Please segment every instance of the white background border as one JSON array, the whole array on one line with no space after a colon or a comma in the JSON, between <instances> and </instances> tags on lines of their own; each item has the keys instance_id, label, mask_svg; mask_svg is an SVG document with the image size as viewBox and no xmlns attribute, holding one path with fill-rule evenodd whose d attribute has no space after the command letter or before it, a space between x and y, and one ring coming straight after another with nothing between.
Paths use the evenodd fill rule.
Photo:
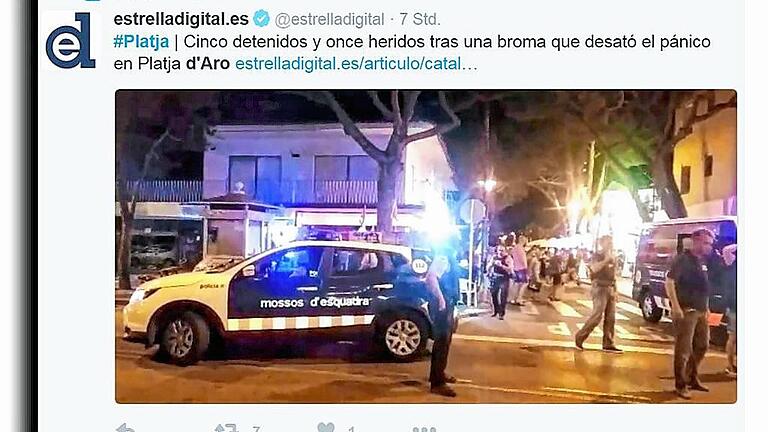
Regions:
<instances>
[{"instance_id":1,"label":"white background border","mask_svg":"<svg viewBox=\"0 0 768 432\"><path fill-rule=\"evenodd\" d=\"M746 337L741 342L742 375L739 391L739 403L734 406L705 406L693 407L671 406L612 407L604 406L464 406L459 410L446 406L409 406L396 408L403 421L414 414L421 418L446 419L435 424L454 428L459 418L472 419L475 426L479 419L488 419L488 424L543 428L545 422L594 429L602 425L613 430L647 430L649 420L662 428L685 424L691 429L695 423L714 431L731 424L730 430L737 430L746 405L752 418L748 430L757 430L758 425L764 427L766 415L762 397L765 381L764 360L766 356L761 311L767 303L764 272L757 270L764 267L762 246L767 239L761 226L765 215L764 189L766 152L762 127L768 114L764 101L768 100L765 84L766 71L764 62L766 33L764 29L765 6L761 1L749 4L747 43L750 51L747 88L739 86L739 111L740 223L742 231L742 254L745 258L740 283L749 291L740 300L743 306L740 318L741 327L746 329ZM391 406L363 406L353 411L352 406L186 406L157 407L147 406L115 406L111 386L92 387L104 376L88 378L89 371L81 371L85 382L83 389L94 395L101 394L107 397L95 406L77 398L61 398L57 390L43 414L52 415L61 410L78 419L86 430L111 430L118 421L117 414L131 419L138 432L157 429L158 416L179 419L181 413L187 414L189 430L198 430L200 424L215 423L234 416L258 419L271 414L296 418L296 410L301 409L306 427L320 420L346 416L359 419L382 418L393 419ZM17 157L12 153L2 158L5 195L11 203L18 192ZM18 323L16 301L2 301L3 328L15 328ZM14 211L7 208L0 220L10 236L19 222ZM20 143L18 131L4 127L6 150L18 150ZM20 86L14 83L14 70L3 68L3 83L8 90L3 94L12 94ZM5 32L4 43L11 40L8 30L14 30L14 14L5 13L0 22ZM5 385L1 407L6 409L18 402L18 394L8 392L12 387ZM713 58L712 66L726 76L729 68L742 69L719 58ZM18 295L21 286L11 273L3 272L9 291ZM13 263L19 251L9 248L3 250L2 263ZM692 82L687 87L737 87L721 84L731 79L715 80L708 85ZM635 81L638 87L668 87L666 82ZM4 366L2 383L12 382L17 373ZM19 107L4 105L4 119L13 119ZM94 172L94 176L110 172L114 166L108 158L99 161L110 169ZM101 362L106 356L113 358L111 347L105 345L99 348L109 352L90 361ZM109 187L102 191L112 210L113 189ZM111 234L112 218L108 218L109 231L105 231L105 242L114 243ZM49 422L47 430L71 428ZM81 411L98 417L90 420L75 414ZM729 32L739 37L744 33L738 28L730 28ZM111 310L110 316L102 325L112 331ZM113 281L98 273L99 284ZM49 256L62 256L62 250L56 248ZM56 382L52 379L44 384L55 390ZM183 423L174 422L173 430L183 429ZM657 3L660 12L670 10L662 3ZM273 417L274 424L282 424L284 418ZM736 2L724 2L720 5L732 8ZM107 184L112 177L113 173L103 177ZM13 360L12 356L2 356L3 361ZM105 313L94 318L100 323ZM70 394L80 389L65 388ZM13 419L11 415L0 415L4 419ZM66 7L61 3L80 4L73 2L60 2L59 7ZM17 429L11 423L6 430ZM12 45L3 52L13 52ZM56 361L52 356L42 361ZM408 430L401 427L386 430ZM516 3L517 10L524 6ZM109 111L102 106L102 113Z\"/></svg>"}]
</instances>

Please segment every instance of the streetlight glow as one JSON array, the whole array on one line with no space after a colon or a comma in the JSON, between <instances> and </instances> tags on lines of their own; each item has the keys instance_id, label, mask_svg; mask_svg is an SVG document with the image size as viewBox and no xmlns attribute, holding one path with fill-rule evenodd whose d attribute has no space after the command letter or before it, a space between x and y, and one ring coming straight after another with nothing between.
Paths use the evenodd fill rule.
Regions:
<instances>
[{"instance_id":1,"label":"streetlight glow","mask_svg":"<svg viewBox=\"0 0 768 432\"><path fill-rule=\"evenodd\" d=\"M495 180L491 179L486 179L484 180L480 180L479 179L478 184L483 187L486 192L491 192L495 187L497 183Z\"/></svg>"}]
</instances>

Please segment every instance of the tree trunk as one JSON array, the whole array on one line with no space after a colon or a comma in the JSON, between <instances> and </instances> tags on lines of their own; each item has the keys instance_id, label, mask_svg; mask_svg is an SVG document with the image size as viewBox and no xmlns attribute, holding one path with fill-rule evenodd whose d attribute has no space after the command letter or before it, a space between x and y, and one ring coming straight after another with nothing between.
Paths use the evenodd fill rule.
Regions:
<instances>
[{"instance_id":1,"label":"tree trunk","mask_svg":"<svg viewBox=\"0 0 768 432\"><path fill-rule=\"evenodd\" d=\"M673 151L659 150L654 160L653 167L654 186L661 200L662 205L670 219L684 218L687 217L687 210L681 196L680 191L674 177L673 168Z\"/></svg>"},{"instance_id":2,"label":"tree trunk","mask_svg":"<svg viewBox=\"0 0 768 432\"><path fill-rule=\"evenodd\" d=\"M402 162L398 160L396 161L383 163L379 164L379 174L377 188L377 229L385 239L391 238L393 234L393 220L395 207L397 203L397 199L400 194L404 167Z\"/></svg>"},{"instance_id":3,"label":"tree trunk","mask_svg":"<svg viewBox=\"0 0 768 432\"><path fill-rule=\"evenodd\" d=\"M129 207L129 203L124 200L120 202L121 214L121 230L119 239L117 271L118 275L118 288L122 290L131 290L130 277L130 256L133 224L134 218L132 213Z\"/></svg>"},{"instance_id":4,"label":"tree trunk","mask_svg":"<svg viewBox=\"0 0 768 432\"><path fill-rule=\"evenodd\" d=\"M628 190L636 206L639 215L644 223L651 222L652 220L652 215L649 208L646 203L642 201L639 194L638 189L632 186L627 186L627 190Z\"/></svg>"}]
</instances>

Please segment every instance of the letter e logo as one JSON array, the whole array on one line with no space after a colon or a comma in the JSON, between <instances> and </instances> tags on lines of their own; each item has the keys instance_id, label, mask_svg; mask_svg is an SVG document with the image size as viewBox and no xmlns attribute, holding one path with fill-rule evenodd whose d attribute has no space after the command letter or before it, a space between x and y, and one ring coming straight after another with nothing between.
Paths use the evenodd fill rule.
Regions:
<instances>
[{"instance_id":1,"label":"letter e logo","mask_svg":"<svg viewBox=\"0 0 768 432\"><path fill-rule=\"evenodd\" d=\"M55 29L48 37L46 43L46 52L49 59L53 64L61 68L70 69L79 65L83 68L95 68L95 60L90 57L90 13L75 13L75 21L80 24L80 29L70 26L62 26Z\"/></svg>"}]
</instances>

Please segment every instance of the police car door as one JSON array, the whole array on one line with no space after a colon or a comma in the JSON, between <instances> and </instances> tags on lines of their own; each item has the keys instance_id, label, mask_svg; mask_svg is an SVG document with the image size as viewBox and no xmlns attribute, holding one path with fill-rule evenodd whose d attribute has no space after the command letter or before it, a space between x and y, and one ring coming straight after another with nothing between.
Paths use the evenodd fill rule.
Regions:
<instances>
[{"instance_id":1,"label":"police car door","mask_svg":"<svg viewBox=\"0 0 768 432\"><path fill-rule=\"evenodd\" d=\"M312 299L318 295L322 284L322 260L324 248L315 246L304 246L278 251L260 259L251 266L246 267L230 282L228 305L228 331L290 330L311 328L310 321L313 309L310 305Z\"/></svg>"},{"instance_id":2,"label":"police car door","mask_svg":"<svg viewBox=\"0 0 768 432\"><path fill-rule=\"evenodd\" d=\"M365 249L336 247L332 251L328 276L324 281L324 295L320 305L323 313L334 316L334 326L368 325L373 321L377 298L384 292L393 288L394 274L391 257L387 253Z\"/></svg>"}]
</instances>

